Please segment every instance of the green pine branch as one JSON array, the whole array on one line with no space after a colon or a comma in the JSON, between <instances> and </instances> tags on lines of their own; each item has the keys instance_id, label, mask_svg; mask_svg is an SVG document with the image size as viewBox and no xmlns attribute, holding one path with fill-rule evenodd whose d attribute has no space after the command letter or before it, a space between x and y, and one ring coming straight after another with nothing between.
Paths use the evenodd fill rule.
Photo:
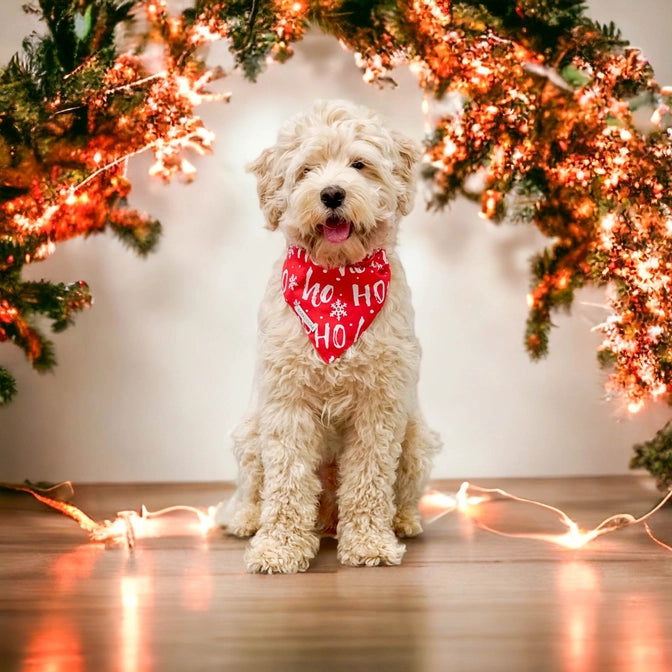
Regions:
<instances>
[{"instance_id":1,"label":"green pine branch","mask_svg":"<svg viewBox=\"0 0 672 672\"><path fill-rule=\"evenodd\" d=\"M666 490L672 487L672 420L659 430L651 440L635 445L634 450L635 454L630 463L630 467L634 469L646 469L651 475L655 477L659 488Z\"/></svg>"}]
</instances>

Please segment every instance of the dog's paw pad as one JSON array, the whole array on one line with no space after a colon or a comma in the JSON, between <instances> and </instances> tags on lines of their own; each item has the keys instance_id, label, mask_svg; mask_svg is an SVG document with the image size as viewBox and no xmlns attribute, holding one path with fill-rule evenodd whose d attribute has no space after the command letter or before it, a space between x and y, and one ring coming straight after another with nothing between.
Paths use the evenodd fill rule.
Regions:
<instances>
[{"instance_id":1,"label":"dog's paw pad","mask_svg":"<svg viewBox=\"0 0 672 672\"><path fill-rule=\"evenodd\" d=\"M273 574L278 573L288 574L300 572L304 572L308 569L310 560L315 556L319 547L319 538L313 534L303 536L295 535L284 539L264 533L260 531L250 542L245 553L245 563L248 572Z\"/></svg>"},{"instance_id":2,"label":"dog's paw pad","mask_svg":"<svg viewBox=\"0 0 672 672\"><path fill-rule=\"evenodd\" d=\"M345 565L358 566L400 565L406 549L405 545L397 540L395 536L391 534L362 536L348 540L339 539L338 556L340 562Z\"/></svg>"},{"instance_id":3,"label":"dog's paw pad","mask_svg":"<svg viewBox=\"0 0 672 672\"><path fill-rule=\"evenodd\" d=\"M422 533L423 529L420 522L420 516L415 512L400 512L394 517L393 528L397 536L407 538L417 536Z\"/></svg>"}]
</instances>

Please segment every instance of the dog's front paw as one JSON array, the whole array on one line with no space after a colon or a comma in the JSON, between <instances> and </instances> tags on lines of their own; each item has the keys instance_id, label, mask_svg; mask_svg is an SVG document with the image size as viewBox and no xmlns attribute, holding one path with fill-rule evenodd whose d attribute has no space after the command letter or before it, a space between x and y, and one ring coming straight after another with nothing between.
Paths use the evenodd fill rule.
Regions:
<instances>
[{"instance_id":1,"label":"dog's front paw","mask_svg":"<svg viewBox=\"0 0 672 672\"><path fill-rule=\"evenodd\" d=\"M310 561L317 553L320 541L318 536L312 532L301 533L273 530L266 530L262 528L251 540L245 554L245 562L248 573L283 573L287 574L307 571Z\"/></svg>"},{"instance_id":2,"label":"dog's front paw","mask_svg":"<svg viewBox=\"0 0 672 672\"><path fill-rule=\"evenodd\" d=\"M421 525L419 512L413 509L400 509L394 517L393 528L397 536L402 537L415 537L422 533L423 529Z\"/></svg>"},{"instance_id":3,"label":"dog's front paw","mask_svg":"<svg viewBox=\"0 0 672 672\"><path fill-rule=\"evenodd\" d=\"M398 540L392 530L374 531L369 531L359 534L354 530L347 533L342 533L339 538L338 545L338 558L341 564L355 566L400 565L406 549L405 545Z\"/></svg>"}]
</instances>

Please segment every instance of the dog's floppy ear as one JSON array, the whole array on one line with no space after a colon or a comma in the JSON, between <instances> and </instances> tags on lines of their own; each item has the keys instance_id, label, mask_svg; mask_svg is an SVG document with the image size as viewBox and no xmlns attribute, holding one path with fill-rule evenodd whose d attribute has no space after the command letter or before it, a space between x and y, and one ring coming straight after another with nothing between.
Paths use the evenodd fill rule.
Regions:
<instances>
[{"instance_id":1,"label":"dog's floppy ear","mask_svg":"<svg viewBox=\"0 0 672 672\"><path fill-rule=\"evenodd\" d=\"M398 155L398 159L394 168L394 174L401 180L402 188L398 196L398 207L401 214L406 215L411 211L416 193L416 183L415 166L419 160L421 155L421 149L418 143L402 134L393 130L392 135Z\"/></svg>"},{"instance_id":2,"label":"dog's floppy ear","mask_svg":"<svg viewBox=\"0 0 672 672\"><path fill-rule=\"evenodd\" d=\"M247 171L253 173L257 179L257 191L261 208L267 222L267 228L274 231L278 226L282 210L279 192L284 182L283 176L276 171L276 152L275 147L263 150L259 157L246 166Z\"/></svg>"}]
</instances>

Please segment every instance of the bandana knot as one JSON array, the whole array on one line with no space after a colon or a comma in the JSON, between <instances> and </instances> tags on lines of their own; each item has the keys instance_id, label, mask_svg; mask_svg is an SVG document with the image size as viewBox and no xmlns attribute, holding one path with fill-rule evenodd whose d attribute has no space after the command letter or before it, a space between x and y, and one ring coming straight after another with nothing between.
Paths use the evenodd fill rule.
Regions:
<instances>
[{"instance_id":1,"label":"bandana knot","mask_svg":"<svg viewBox=\"0 0 672 672\"><path fill-rule=\"evenodd\" d=\"M390 267L384 250L378 249L359 263L333 268L325 268L314 263L303 248L290 246L283 266L281 280L284 298L300 320L310 340L320 356L327 363L333 362L358 340L380 311L386 299L391 275Z\"/></svg>"}]
</instances>

